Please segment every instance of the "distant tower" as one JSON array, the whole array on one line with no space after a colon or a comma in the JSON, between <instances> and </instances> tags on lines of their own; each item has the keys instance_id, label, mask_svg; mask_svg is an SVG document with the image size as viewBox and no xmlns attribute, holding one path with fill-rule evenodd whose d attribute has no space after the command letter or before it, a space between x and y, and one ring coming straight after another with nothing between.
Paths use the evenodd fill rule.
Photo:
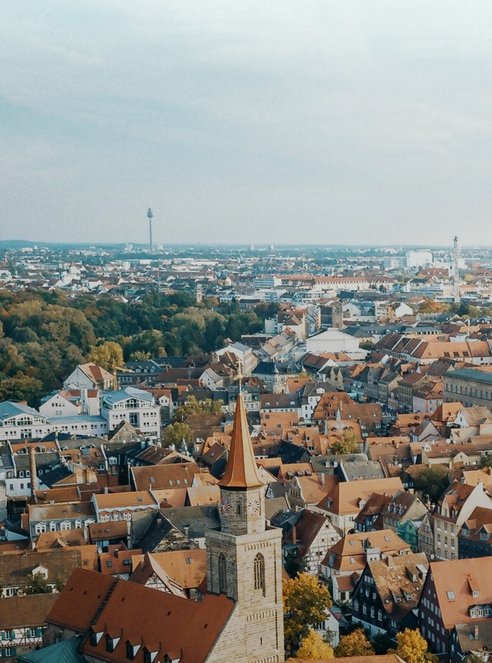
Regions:
<instances>
[{"instance_id":1,"label":"distant tower","mask_svg":"<svg viewBox=\"0 0 492 663\"><path fill-rule=\"evenodd\" d=\"M152 222L153 216L154 216L151 208L149 208L147 213L147 217L149 221L149 250L152 251L153 249L152 227Z\"/></svg>"},{"instance_id":2,"label":"distant tower","mask_svg":"<svg viewBox=\"0 0 492 663\"><path fill-rule=\"evenodd\" d=\"M456 235L454 238L453 261L453 297L455 303L460 303L460 298L459 275L459 255L458 238Z\"/></svg>"},{"instance_id":3,"label":"distant tower","mask_svg":"<svg viewBox=\"0 0 492 663\"><path fill-rule=\"evenodd\" d=\"M197 283L196 288L195 297L196 295L196 302L197 304L201 304L203 300L203 287L201 283Z\"/></svg>"}]
</instances>

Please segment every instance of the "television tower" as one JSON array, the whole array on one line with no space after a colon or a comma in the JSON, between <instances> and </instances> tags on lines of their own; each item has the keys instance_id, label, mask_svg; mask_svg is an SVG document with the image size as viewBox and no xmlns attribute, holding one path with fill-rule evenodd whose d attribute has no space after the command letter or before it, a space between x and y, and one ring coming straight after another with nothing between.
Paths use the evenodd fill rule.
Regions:
<instances>
[{"instance_id":1,"label":"television tower","mask_svg":"<svg viewBox=\"0 0 492 663\"><path fill-rule=\"evenodd\" d=\"M152 253L153 248L152 227L152 222L153 216L154 216L151 208L149 208L147 213L147 217L149 222L149 249Z\"/></svg>"},{"instance_id":2,"label":"television tower","mask_svg":"<svg viewBox=\"0 0 492 663\"><path fill-rule=\"evenodd\" d=\"M460 298L459 275L459 256L458 237L456 236L454 237L453 260L453 294L454 302L458 304L460 303Z\"/></svg>"}]
</instances>

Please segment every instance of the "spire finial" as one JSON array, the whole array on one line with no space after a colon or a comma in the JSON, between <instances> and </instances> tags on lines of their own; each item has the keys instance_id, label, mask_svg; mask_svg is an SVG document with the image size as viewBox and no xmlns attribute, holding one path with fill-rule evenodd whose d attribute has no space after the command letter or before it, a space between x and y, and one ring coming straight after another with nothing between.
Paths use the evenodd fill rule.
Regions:
<instances>
[{"instance_id":1,"label":"spire finial","mask_svg":"<svg viewBox=\"0 0 492 663\"><path fill-rule=\"evenodd\" d=\"M239 393L241 396L242 392L242 382L243 378L242 367L242 360L238 358L238 365L237 376L239 387Z\"/></svg>"}]
</instances>

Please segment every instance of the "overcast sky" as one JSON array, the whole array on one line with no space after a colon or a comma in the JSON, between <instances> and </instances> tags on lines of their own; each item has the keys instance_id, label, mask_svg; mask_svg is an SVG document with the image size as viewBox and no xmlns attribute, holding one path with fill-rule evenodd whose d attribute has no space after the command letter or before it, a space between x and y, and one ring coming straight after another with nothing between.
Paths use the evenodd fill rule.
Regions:
<instances>
[{"instance_id":1,"label":"overcast sky","mask_svg":"<svg viewBox=\"0 0 492 663\"><path fill-rule=\"evenodd\" d=\"M56 241L147 241L146 212L149 205L154 209L155 240L161 242L450 244L456 232L464 243L492 244L492 1L483 0L124 0L0 0L0 237Z\"/></svg>"}]
</instances>

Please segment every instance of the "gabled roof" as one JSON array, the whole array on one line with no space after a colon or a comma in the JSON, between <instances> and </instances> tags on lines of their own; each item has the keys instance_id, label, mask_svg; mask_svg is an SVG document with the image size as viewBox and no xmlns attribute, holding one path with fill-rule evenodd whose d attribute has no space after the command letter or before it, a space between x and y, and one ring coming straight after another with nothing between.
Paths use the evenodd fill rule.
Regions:
<instances>
[{"instance_id":1,"label":"gabled roof","mask_svg":"<svg viewBox=\"0 0 492 663\"><path fill-rule=\"evenodd\" d=\"M445 628L451 628L456 624L469 623L473 619L469 613L470 606L492 604L492 557L481 557L458 560L449 560L430 563L430 570L436 591L438 607L441 611L442 618ZM478 590L478 596L472 594L475 586Z\"/></svg>"},{"instance_id":2,"label":"gabled roof","mask_svg":"<svg viewBox=\"0 0 492 663\"><path fill-rule=\"evenodd\" d=\"M62 625L79 632L87 633L90 627L92 632L102 634L97 645L89 637L85 638L81 651L87 656L114 662L127 661L126 643L129 642L156 653L156 660L163 660L167 654L171 659L179 658L182 663L203 663L208 657L218 637L231 617L235 606L234 602L223 595L206 594L202 601L193 601L126 581L109 579L99 574L78 570L73 574L48 617L49 622ZM106 634L117 638L113 653L106 650ZM143 660L139 652L138 662ZM110 584L103 584L109 580Z\"/></svg>"}]
</instances>

